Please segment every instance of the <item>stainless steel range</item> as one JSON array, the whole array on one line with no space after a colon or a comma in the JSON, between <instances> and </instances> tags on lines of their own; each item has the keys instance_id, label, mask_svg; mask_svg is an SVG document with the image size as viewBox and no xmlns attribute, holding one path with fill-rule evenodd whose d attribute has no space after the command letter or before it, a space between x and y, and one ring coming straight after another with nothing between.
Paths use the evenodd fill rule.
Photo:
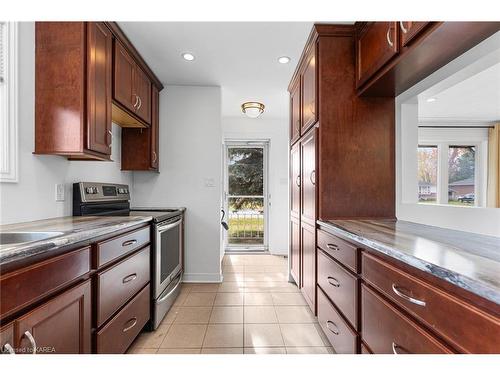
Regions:
<instances>
[{"instance_id":1,"label":"stainless steel range","mask_svg":"<svg viewBox=\"0 0 500 375\"><path fill-rule=\"evenodd\" d=\"M73 184L73 216L152 216L151 234L152 244L151 248L152 262L151 270L152 290L152 328L156 329L173 304L180 291L183 271L182 267L184 242L183 237L184 208L156 208L146 207L130 208L130 191L128 185L86 182L82 182Z\"/></svg>"}]
</instances>

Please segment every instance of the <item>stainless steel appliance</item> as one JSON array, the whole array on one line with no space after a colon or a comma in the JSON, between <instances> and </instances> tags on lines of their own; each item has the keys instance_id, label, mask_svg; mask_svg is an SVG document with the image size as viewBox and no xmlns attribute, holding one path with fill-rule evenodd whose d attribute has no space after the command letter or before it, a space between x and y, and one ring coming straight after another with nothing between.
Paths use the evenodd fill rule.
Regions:
<instances>
[{"instance_id":1,"label":"stainless steel appliance","mask_svg":"<svg viewBox=\"0 0 500 375\"><path fill-rule=\"evenodd\" d=\"M152 320L151 325L152 329L156 329L170 309L179 293L182 280L183 242L183 236L184 208L154 208L148 207L130 208L130 191L128 185L86 182L82 182L73 184L73 216L149 216L153 218L151 228L151 246L152 264L151 268L152 292Z\"/></svg>"}]
</instances>

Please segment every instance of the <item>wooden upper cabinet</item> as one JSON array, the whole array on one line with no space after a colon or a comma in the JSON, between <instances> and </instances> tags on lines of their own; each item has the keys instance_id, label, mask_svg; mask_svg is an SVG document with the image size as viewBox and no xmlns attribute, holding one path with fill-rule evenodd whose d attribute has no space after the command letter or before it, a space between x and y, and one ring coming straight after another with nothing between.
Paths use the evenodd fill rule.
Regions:
<instances>
[{"instance_id":1,"label":"wooden upper cabinet","mask_svg":"<svg viewBox=\"0 0 500 375\"><path fill-rule=\"evenodd\" d=\"M301 221L305 221L312 226L316 225L317 216L316 195L316 181L317 183L316 158L317 155L316 150L316 128L314 128L300 141L301 149L301 199Z\"/></svg>"},{"instance_id":2,"label":"wooden upper cabinet","mask_svg":"<svg viewBox=\"0 0 500 375\"><path fill-rule=\"evenodd\" d=\"M136 107L136 112L138 116L148 124L152 123L151 122L151 82L145 73L136 65L134 72L134 95L136 95L138 99L138 103Z\"/></svg>"},{"instance_id":3,"label":"wooden upper cabinet","mask_svg":"<svg viewBox=\"0 0 500 375\"><path fill-rule=\"evenodd\" d=\"M128 53L126 49L122 46L120 42L115 41L114 54L114 76L113 95L113 99L118 102L127 109L133 112L135 112L138 101L137 97L134 94L134 85L135 63L131 56Z\"/></svg>"},{"instance_id":4,"label":"wooden upper cabinet","mask_svg":"<svg viewBox=\"0 0 500 375\"><path fill-rule=\"evenodd\" d=\"M308 52L302 77L302 120L301 133L303 134L318 120L317 115L316 80L316 46L314 43Z\"/></svg>"},{"instance_id":5,"label":"wooden upper cabinet","mask_svg":"<svg viewBox=\"0 0 500 375\"><path fill-rule=\"evenodd\" d=\"M112 64L112 36L110 30L101 22L90 22L87 26L87 74L88 128L87 135L88 149L99 153L111 155L111 116Z\"/></svg>"},{"instance_id":6,"label":"wooden upper cabinet","mask_svg":"<svg viewBox=\"0 0 500 375\"><path fill-rule=\"evenodd\" d=\"M400 26L398 22L371 22L366 24L358 30L357 43L357 68L356 77L357 87L362 85L399 52L399 34Z\"/></svg>"},{"instance_id":7,"label":"wooden upper cabinet","mask_svg":"<svg viewBox=\"0 0 500 375\"><path fill-rule=\"evenodd\" d=\"M151 145L150 156L151 163L150 164L152 169L157 170L159 169L159 91L154 85L152 88L151 100L152 104L151 107L152 115L151 131L150 129L151 134L150 145Z\"/></svg>"},{"instance_id":8,"label":"wooden upper cabinet","mask_svg":"<svg viewBox=\"0 0 500 375\"><path fill-rule=\"evenodd\" d=\"M405 21L399 22L401 34L400 32L401 37L400 39L402 47L406 47L426 26L430 24L430 22L425 22Z\"/></svg>"},{"instance_id":9,"label":"wooden upper cabinet","mask_svg":"<svg viewBox=\"0 0 500 375\"><path fill-rule=\"evenodd\" d=\"M296 81L290 93L290 136L291 144L295 143L299 139L300 135L301 125L301 115L300 90L300 76L297 76Z\"/></svg>"}]
</instances>

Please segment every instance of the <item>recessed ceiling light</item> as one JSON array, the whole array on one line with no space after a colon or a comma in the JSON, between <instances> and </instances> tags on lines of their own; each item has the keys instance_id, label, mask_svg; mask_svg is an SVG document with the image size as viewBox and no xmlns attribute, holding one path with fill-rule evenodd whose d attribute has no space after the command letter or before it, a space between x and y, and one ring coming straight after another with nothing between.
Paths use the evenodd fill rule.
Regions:
<instances>
[{"instance_id":1,"label":"recessed ceiling light","mask_svg":"<svg viewBox=\"0 0 500 375\"><path fill-rule=\"evenodd\" d=\"M428 97L427 102L431 103L429 102L435 102L437 99L433 97L429 98Z\"/></svg>"},{"instance_id":2,"label":"recessed ceiling light","mask_svg":"<svg viewBox=\"0 0 500 375\"><path fill-rule=\"evenodd\" d=\"M188 61L192 61L196 58L195 57L193 54L185 52L186 53L182 53L182 55L180 56L182 56L184 60Z\"/></svg>"},{"instance_id":3,"label":"recessed ceiling light","mask_svg":"<svg viewBox=\"0 0 500 375\"><path fill-rule=\"evenodd\" d=\"M278 58L278 62L282 64L286 64L289 63L291 59L287 56L282 56Z\"/></svg>"},{"instance_id":4,"label":"recessed ceiling light","mask_svg":"<svg viewBox=\"0 0 500 375\"><path fill-rule=\"evenodd\" d=\"M242 112L248 117L251 118L256 118L260 116L264 111L265 107L263 103L257 102L246 102L241 105Z\"/></svg>"}]
</instances>

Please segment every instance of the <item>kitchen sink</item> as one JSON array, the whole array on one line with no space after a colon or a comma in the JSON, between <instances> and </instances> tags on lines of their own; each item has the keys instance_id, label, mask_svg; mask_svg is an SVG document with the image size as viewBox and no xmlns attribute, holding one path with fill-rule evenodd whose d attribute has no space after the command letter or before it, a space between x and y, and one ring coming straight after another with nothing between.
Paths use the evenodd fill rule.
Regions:
<instances>
[{"instance_id":1,"label":"kitchen sink","mask_svg":"<svg viewBox=\"0 0 500 375\"><path fill-rule=\"evenodd\" d=\"M63 234L63 232L57 232L0 232L0 245L13 244L32 242L38 241L55 237L59 236Z\"/></svg>"}]
</instances>

